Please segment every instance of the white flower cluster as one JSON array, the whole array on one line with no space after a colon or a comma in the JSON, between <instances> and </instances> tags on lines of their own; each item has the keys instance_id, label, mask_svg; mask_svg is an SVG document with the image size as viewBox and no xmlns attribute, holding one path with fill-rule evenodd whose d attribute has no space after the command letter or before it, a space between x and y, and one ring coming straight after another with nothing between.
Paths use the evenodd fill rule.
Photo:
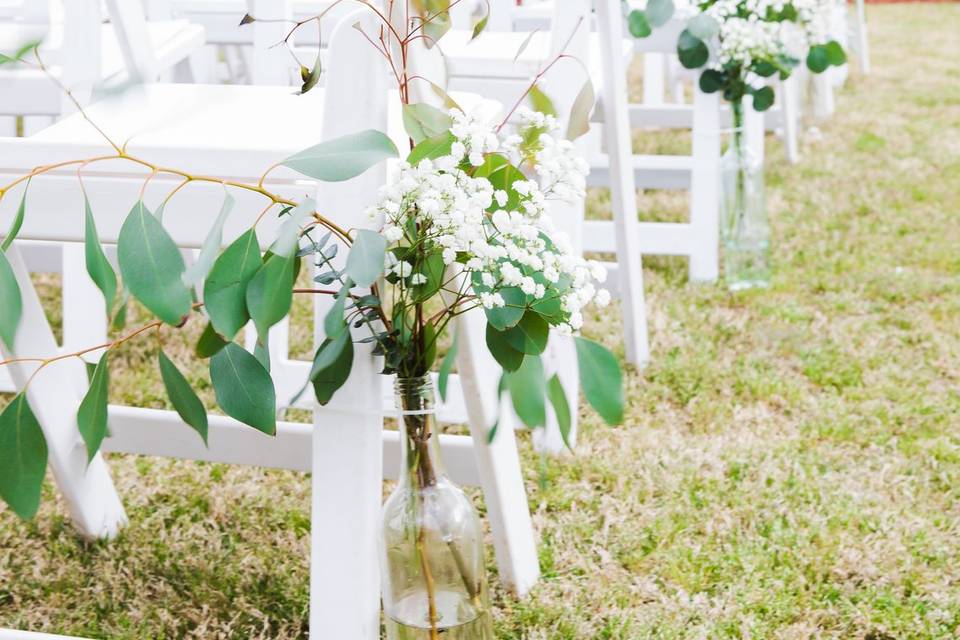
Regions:
<instances>
[{"instance_id":1,"label":"white flower cluster","mask_svg":"<svg viewBox=\"0 0 960 640\"><path fill-rule=\"evenodd\" d=\"M564 332L577 331L583 323L581 308L592 302L607 304L610 294L596 286L607 277L602 265L573 253L568 236L555 229L547 212L548 199L582 196L588 166L576 153L573 145L552 135L559 128L554 118L526 111L520 114L523 124L518 133L502 139L492 126L471 115L452 110L454 141L450 155L432 160L421 160L415 167L402 162L397 178L380 190L378 205L370 213L383 219L382 235L394 246L419 246L423 254L440 252L445 266L458 262L473 278L478 302L488 309L505 306L503 289L516 288L539 302L556 299L563 314L557 326ZM483 166L491 154L499 154L506 160L533 159L532 169L539 180L517 179L507 186L511 193L494 187L489 178L470 175L475 167ZM400 278L404 287L413 287L428 282L427 274L415 273L412 265L389 252L385 275Z\"/></svg>"},{"instance_id":2,"label":"white flower cluster","mask_svg":"<svg viewBox=\"0 0 960 640\"><path fill-rule=\"evenodd\" d=\"M748 67L756 61L770 60L783 55L799 59L805 57L807 48L814 44L822 44L828 41L833 10L836 0L718 0L709 5L703 12L716 20L720 28L719 38L720 44L714 67L718 69L732 62ZM789 5L796 10L797 17L795 21L775 19L783 14Z\"/></svg>"},{"instance_id":3,"label":"white flower cluster","mask_svg":"<svg viewBox=\"0 0 960 640\"><path fill-rule=\"evenodd\" d=\"M798 14L798 22L803 29L806 46L827 43L831 38L832 24L837 0L793 0L792 4L796 7Z\"/></svg>"},{"instance_id":4,"label":"white flower cluster","mask_svg":"<svg viewBox=\"0 0 960 640\"><path fill-rule=\"evenodd\" d=\"M771 59L788 53L784 27L785 23L765 20L769 12L780 13L788 3L783 0L719 0L706 8L705 13L716 20L720 27L719 38L719 47L714 68L719 69L730 63L736 63L746 68L759 61Z\"/></svg>"}]
</instances>

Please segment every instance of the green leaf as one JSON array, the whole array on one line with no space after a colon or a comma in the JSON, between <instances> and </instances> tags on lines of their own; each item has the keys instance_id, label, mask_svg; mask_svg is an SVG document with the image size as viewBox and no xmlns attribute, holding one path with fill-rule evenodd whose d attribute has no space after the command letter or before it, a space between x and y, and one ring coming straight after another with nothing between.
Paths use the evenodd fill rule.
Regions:
<instances>
[{"instance_id":1,"label":"green leaf","mask_svg":"<svg viewBox=\"0 0 960 640\"><path fill-rule=\"evenodd\" d=\"M707 14L701 13L690 19L686 27L690 32L694 36L705 42L710 40L718 35L719 31L719 25L717 21Z\"/></svg>"},{"instance_id":2,"label":"green leaf","mask_svg":"<svg viewBox=\"0 0 960 640\"><path fill-rule=\"evenodd\" d=\"M192 300L190 292L183 283L181 277L185 268L180 251L157 219L153 216L142 202L138 202L133 208L122 226L118 240L118 258L121 274L129 291L155 315L168 324L176 326L190 313Z\"/></svg>"},{"instance_id":3,"label":"green leaf","mask_svg":"<svg viewBox=\"0 0 960 640\"><path fill-rule=\"evenodd\" d=\"M425 103L403 105L403 119L405 130L417 145L426 139L440 135L449 130L452 125L452 118L444 111Z\"/></svg>"},{"instance_id":4,"label":"green leaf","mask_svg":"<svg viewBox=\"0 0 960 640\"><path fill-rule=\"evenodd\" d=\"M276 435L276 399L274 386L269 374L255 357L236 344L231 342L213 356L210 363L210 375L218 404L226 414L241 422L269 435Z\"/></svg>"},{"instance_id":5,"label":"green leaf","mask_svg":"<svg viewBox=\"0 0 960 640\"><path fill-rule=\"evenodd\" d=\"M207 445L208 427L208 419L206 410L187 380L172 361L160 350L157 355L162 379L169 398L175 410L184 421L196 430Z\"/></svg>"},{"instance_id":6,"label":"green leaf","mask_svg":"<svg viewBox=\"0 0 960 640\"><path fill-rule=\"evenodd\" d=\"M444 284L446 272L446 264L444 263L441 250L430 253L422 262L415 266L416 272L424 275L427 279L425 283L415 286L415 294L413 298L415 303L422 303L428 300L441 290Z\"/></svg>"},{"instance_id":7,"label":"green leaf","mask_svg":"<svg viewBox=\"0 0 960 640\"><path fill-rule=\"evenodd\" d=\"M383 274L387 241L381 234L370 230L361 229L356 231L355 238L346 261L345 272L358 287L369 287Z\"/></svg>"},{"instance_id":8,"label":"green leaf","mask_svg":"<svg viewBox=\"0 0 960 640\"><path fill-rule=\"evenodd\" d=\"M778 67L774 64L768 61L760 61L753 64L752 70L758 75L765 78L773 76L778 71Z\"/></svg>"},{"instance_id":9,"label":"green leaf","mask_svg":"<svg viewBox=\"0 0 960 640\"><path fill-rule=\"evenodd\" d=\"M674 13L674 5L672 0L648 0L646 7L646 15L650 25L655 28L665 25L672 17Z\"/></svg>"},{"instance_id":10,"label":"green leaf","mask_svg":"<svg viewBox=\"0 0 960 640\"><path fill-rule=\"evenodd\" d=\"M344 346L333 363L314 374L312 381L316 399L321 406L329 403L336 391L340 389L349 377L352 368L354 356L354 347L348 331L343 332L348 338Z\"/></svg>"},{"instance_id":11,"label":"green leaf","mask_svg":"<svg viewBox=\"0 0 960 640\"><path fill-rule=\"evenodd\" d=\"M436 136L428 138L419 143L413 148L408 156L407 162L414 166L424 159L435 159L450 154L455 138L450 131L446 131Z\"/></svg>"},{"instance_id":12,"label":"green leaf","mask_svg":"<svg viewBox=\"0 0 960 640\"><path fill-rule=\"evenodd\" d=\"M208 322L196 344L195 351L196 355L201 359L205 359L212 356L224 347L227 343L215 330L212 324Z\"/></svg>"},{"instance_id":13,"label":"green leaf","mask_svg":"<svg viewBox=\"0 0 960 640\"><path fill-rule=\"evenodd\" d=\"M503 331L514 326L523 318L526 308L526 296L521 289L514 287L507 287L498 290L505 302L505 306L484 310L488 321L491 325L499 331Z\"/></svg>"},{"instance_id":14,"label":"green leaf","mask_svg":"<svg viewBox=\"0 0 960 640\"><path fill-rule=\"evenodd\" d=\"M311 198L307 198L291 209L286 209L285 219L277 233L277 237L269 249L269 253L284 256L299 254L299 241L305 219L316 209L316 202ZM269 258L265 256L263 262Z\"/></svg>"},{"instance_id":15,"label":"green leaf","mask_svg":"<svg viewBox=\"0 0 960 640\"><path fill-rule=\"evenodd\" d=\"M593 85L589 76L579 92L571 108L571 112L566 136L568 140L573 140L587 133L590 130L589 119L595 103L595 94Z\"/></svg>"},{"instance_id":16,"label":"green leaf","mask_svg":"<svg viewBox=\"0 0 960 640\"><path fill-rule=\"evenodd\" d=\"M274 255L270 256L249 281L246 291L246 301L248 312L260 336L266 336L270 328L276 324L288 314L292 303L292 288L295 263L297 259L294 254L286 255Z\"/></svg>"},{"instance_id":17,"label":"green leaf","mask_svg":"<svg viewBox=\"0 0 960 640\"><path fill-rule=\"evenodd\" d=\"M546 425L546 382L542 362L539 357L529 357L524 359L523 364L516 371L508 373L506 377L506 385L511 397L513 407L523 424L530 428L542 427Z\"/></svg>"},{"instance_id":18,"label":"green leaf","mask_svg":"<svg viewBox=\"0 0 960 640\"><path fill-rule=\"evenodd\" d=\"M763 87L752 91L753 101L753 108L758 112L762 112L768 109L773 105L775 97L774 91L771 87L765 86Z\"/></svg>"},{"instance_id":19,"label":"green leaf","mask_svg":"<svg viewBox=\"0 0 960 640\"><path fill-rule=\"evenodd\" d=\"M22 226L25 216L26 198L30 183L30 180L28 180L23 192L20 203L18 207L17 212L6 235L0 245L0 251L6 251L16 238Z\"/></svg>"},{"instance_id":20,"label":"green leaf","mask_svg":"<svg viewBox=\"0 0 960 640\"><path fill-rule=\"evenodd\" d=\"M612 425L621 423L624 415L624 401L622 376L619 365L613 354L601 345L581 337L576 337L575 341L579 367L580 382L586 399L607 423Z\"/></svg>"},{"instance_id":21,"label":"green leaf","mask_svg":"<svg viewBox=\"0 0 960 640\"><path fill-rule=\"evenodd\" d=\"M205 239L196 262L188 268L183 277L184 283L189 287L197 286L206 278L218 256L221 246L224 225L236 201L231 194L226 193L219 213Z\"/></svg>"},{"instance_id":22,"label":"green leaf","mask_svg":"<svg viewBox=\"0 0 960 640\"><path fill-rule=\"evenodd\" d=\"M520 368L525 358L524 353L514 348L503 332L499 331L492 325L488 323L486 329L486 342L488 349L495 359L505 371L515 371Z\"/></svg>"},{"instance_id":23,"label":"green leaf","mask_svg":"<svg viewBox=\"0 0 960 640\"><path fill-rule=\"evenodd\" d=\"M726 75L717 70L709 69L700 74L699 83L700 89L705 93L713 93L722 89L726 81Z\"/></svg>"},{"instance_id":24,"label":"green leaf","mask_svg":"<svg viewBox=\"0 0 960 640\"><path fill-rule=\"evenodd\" d=\"M343 354L344 350L352 348L352 337L349 331L344 330L339 332L336 336L326 338L317 349L307 380L290 401L290 405L296 404L306 389L320 373L332 366Z\"/></svg>"},{"instance_id":25,"label":"green leaf","mask_svg":"<svg viewBox=\"0 0 960 640\"><path fill-rule=\"evenodd\" d=\"M539 31L538 28L530 31L521 43L516 52L512 61L516 62L523 53L527 48L534 37Z\"/></svg>"},{"instance_id":26,"label":"green leaf","mask_svg":"<svg viewBox=\"0 0 960 640\"><path fill-rule=\"evenodd\" d=\"M527 311L517 325L507 330L504 334L511 347L520 352L529 355L539 355L544 352L549 338L549 325L538 313Z\"/></svg>"},{"instance_id":27,"label":"green leaf","mask_svg":"<svg viewBox=\"0 0 960 640\"><path fill-rule=\"evenodd\" d=\"M363 173L369 168L386 159L398 157L397 148L387 135L375 130L365 130L320 143L291 156L281 163L311 178L329 182L346 181Z\"/></svg>"},{"instance_id":28,"label":"green leaf","mask_svg":"<svg viewBox=\"0 0 960 640\"><path fill-rule=\"evenodd\" d=\"M447 393L449 378L458 353L458 333L454 330L452 344L443 359L440 366L438 376L438 389L441 399L445 402L447 397Z\"/></svg>"},{"instance_id":29,"label":"green leaf","mask_svg":"<svg viewBox=\"0 0 960 640\"><path fill-rule=\"evenodd\" d=\"M533 110L548 115L557 116L557 111L552 101L537 85L533 85L530 89L528 95L528 99L530 102Z\"/></svg>"},{"instance_id":30,"label":"green leaf","mask_svg":"<svg viewBox=\"0 0 960 640\"><path fill-rule=\"evenodd\" d=\"M835 66L841 66L846 63L847 57L843 47L836 40L832 40L824 46L830 65Z\"/></svg>"},{"instance_id":31,"label":"green leaf","mask_svg":"<svg viewBox=\"0 0 960 640\"><path fill-rule=\"evenodd\" d=\"M553 408L561 436L568 449L572 449L569 439L571 424L571 413L569 403L565 391L558 375L554 374L549 380L547 384L547 394Z\"/></svg>"},{"instance_id":32,"label":"green leaf","mask_svg":"<svg viewBox=\"0 0 960 640\"><path fill-rule=\"evenodd\" d=\"M685 29L679 36L677 49L679 58L681 63L685 68L692 69L698 68L704 65L709 59L709 51L705 43L690 32L689 29Z\"/></svg>"},{"instance_id":33,"label":"green leaf","mask_svg":"<svg viewBox=\"0 0 960 640\"><path fill-rule=\"evenodd\" d=\"M344 317L346 302L349 295L349 286L344 286L336 295L334 303L328 311L324 319L324 333L328 338L332 338L345 332L347 325Z\"/></svg>"},{"instance_id":34,"label":"green leaf","mask_svg":"<svg viewBox=\"0 0 960 640\"><path fill-rule=\"evenodd\" d=\"M117 280L116 275L103 250L98 234L89 201L85 195L84 199L85 211L85 259L87 271L91 279L101 291L104 297L107 317L112 317L117 291Z\"/></svg>"},{"instance_id":35,"label":"green leaf","mask_svg":"<svg viewBox=\"0 0 960 640\"><path fill-rule=\"evenodd\" d=\"M262 264L258 240L254 230L250 229L231 243L215 262L206 280L204 288L204 305L213 326L220 335L232 338L246 323L249 319L246 300L246 290L250 280L258 271Z\"/></svg>"},{"instance_id":36,"label":"green leaf","mask_svg":"<svg viewBox=\"0 0 960 640\"><path fill-rule=\"evenodd\" d=\"M815 73L821 73L826 70L830 63L830 57L824 45L815 45L810 47L807 57L806 62L808 68Z\"/></svg>"},{"instance_id":37,"label":"green leaf","mask_svg":"<svg viewBox=\"0 0 960 640\"><path fill-rule=\"evenodd\" d=\"M316 59L312 68L307 68L301 64L300 72L302 84L301 88L298 94L303 95L315 87L318 83L320 79L322 71L322 48L320 48L317 53Z\"/></svg>"},{"instance_id":38,"label":"green leaf","mask_svg":"<svg viewBox=\"0 0 960 640\"><path fill-rule=\"evenodd\" d=\"M18 516L26 520L31 519L37 512L41 497L41 490L46 468L48 453L46 442L40 425L32 411L24 394L20 392L0 414L0 496Z\"/></svg>"},{"instance_id":39,"label":"green leaf","mask_svg":"<svg viewBox=\"0 0 960 640\"><path fill-rule=\"evenodd\" d=\"M490 13L488 5L486 13L483 17L474 24L471 37L471 42L475 39L480 35L481 35L486 28L489 21Z\"/></svg>"},{"instance_id":40,"label":"green leaf","mask_svg":"<svg viewBox=\"0 0 960 640\"><path fill-rule=\"evenodd\" d=\"M0 306L0 339L12 350L15 337L22 313L22 303L21 292L12 268L4 252L0 250L0 298L3 302Z\"/></svg>"},{"instance_id":41,"label":"green leaf","mask_svg":"<svg viewBox=\"0 0 960 640\"><path fill-rule=\"evenodd\" d=\"M99 449L103 439L107 433L107 410L109 383L109 373L108 360L109 352L105 352L101 357L95 368L87 392L80 404L77 415L77 421L80 433L86 445L88 456L88 463L93 460Z\"/></svg>"},{"instance_id":42,"label":"green leaf","mask_svg":"<svg viewBox=\"0 0 960 640\"><path fill-rule=\"evenodd\" d=\"M636 38L645 38L651 35L652 31L648 18L645 12L641 10L632 10L628 16L628 31Z\"/></svg>"}]
</instances>

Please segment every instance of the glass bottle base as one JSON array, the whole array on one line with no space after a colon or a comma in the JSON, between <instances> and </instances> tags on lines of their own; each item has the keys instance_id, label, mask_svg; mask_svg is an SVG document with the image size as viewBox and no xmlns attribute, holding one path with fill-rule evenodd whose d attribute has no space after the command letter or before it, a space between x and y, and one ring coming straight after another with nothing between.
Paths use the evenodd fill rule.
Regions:
<instances>
[{"instance_id":1,"label":"glass bottle base","mask_svg":"<svg viewBox=\"0 0 960 640\"><path fill-rule=\"evenodd\" d=\"M482 611L478 614L476 609L472 604L464 602L460 593L441 591L436 593L437 630L435 634L425 614L430 610L426 593L413 594L397 602L394 611L385 615L387 636L389 640L493 640L492 621L489 611Z\"/></svg>"}]
</instances>

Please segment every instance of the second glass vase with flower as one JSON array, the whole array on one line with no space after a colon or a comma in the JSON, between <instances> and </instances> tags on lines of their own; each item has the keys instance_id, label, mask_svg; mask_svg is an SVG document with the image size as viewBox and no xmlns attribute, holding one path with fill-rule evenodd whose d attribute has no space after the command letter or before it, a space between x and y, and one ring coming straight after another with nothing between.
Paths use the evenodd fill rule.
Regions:
<instances>
[{"instance_id":1,"label":"second glass vase with flower","mask_svg":"<svg viewBox=\"0 0 960 640\"><path fill-rule=\"evenodd\" d=\"M540 393L544 402L567 402L563 391L548 393L541 357L553 329L567 335L577 332L583 323L582 309L591 302L606 304L610 295L598 286L605 276L604 267L573 252L568 238L553 225L547 210L551 200L583 197L587 167L570 141L559 138L556 118L527 110L518 111L519 128L511 135L479 116L418 105L418 110L443 127L419 139L369 213L383 224L379 232L358 231L344 270L338 271L322 249L316 252L324 281L342 286L327 322L328 336L316 354L313 380L320 401L332 394L331 380L345 380L350 361L339 350L353 348L337 329L367 332L359 341L374 345L374 354L383 357L385 374L395 375L395 392L402 446L402 476L383 509L381 558L382 594L388 639L395 640L484 640L493 638L484 556L482 528L471 500L446 476L440 456L435 390L431 377L440 342L460 315L475 312L486 314L486 345L507 376L523 377L523 394ZM618 404L612 414L622 414L621 379L614 357L592 342L606 366L592 367L587 374L607 384ZM351 275L362 263L375 270L378 282L362 282ZM357 284L370 287L368 294L357 292Z\"/></svg>"}]
</instances>

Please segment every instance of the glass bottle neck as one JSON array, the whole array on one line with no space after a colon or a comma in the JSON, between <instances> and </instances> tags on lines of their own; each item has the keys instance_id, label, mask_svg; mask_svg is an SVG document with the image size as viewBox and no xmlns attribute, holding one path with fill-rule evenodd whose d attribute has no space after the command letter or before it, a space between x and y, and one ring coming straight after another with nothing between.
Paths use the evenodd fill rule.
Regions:
<instances>
[{"instance_id":1,"label":"glass bottle neck","mask_svg":"<svg viewBox=\"0 0 960 640\"><path fill-rule=\"evenodd\" d=\"M429 374L425 376L412 378L397 378L394 385L395 403L398 413L401 449L401 484L408 484L421 489L436 485L438 480L446 477L440 453L438 424L436 418L436 395L432 378Z\"/></svg>"}]
</instances>

